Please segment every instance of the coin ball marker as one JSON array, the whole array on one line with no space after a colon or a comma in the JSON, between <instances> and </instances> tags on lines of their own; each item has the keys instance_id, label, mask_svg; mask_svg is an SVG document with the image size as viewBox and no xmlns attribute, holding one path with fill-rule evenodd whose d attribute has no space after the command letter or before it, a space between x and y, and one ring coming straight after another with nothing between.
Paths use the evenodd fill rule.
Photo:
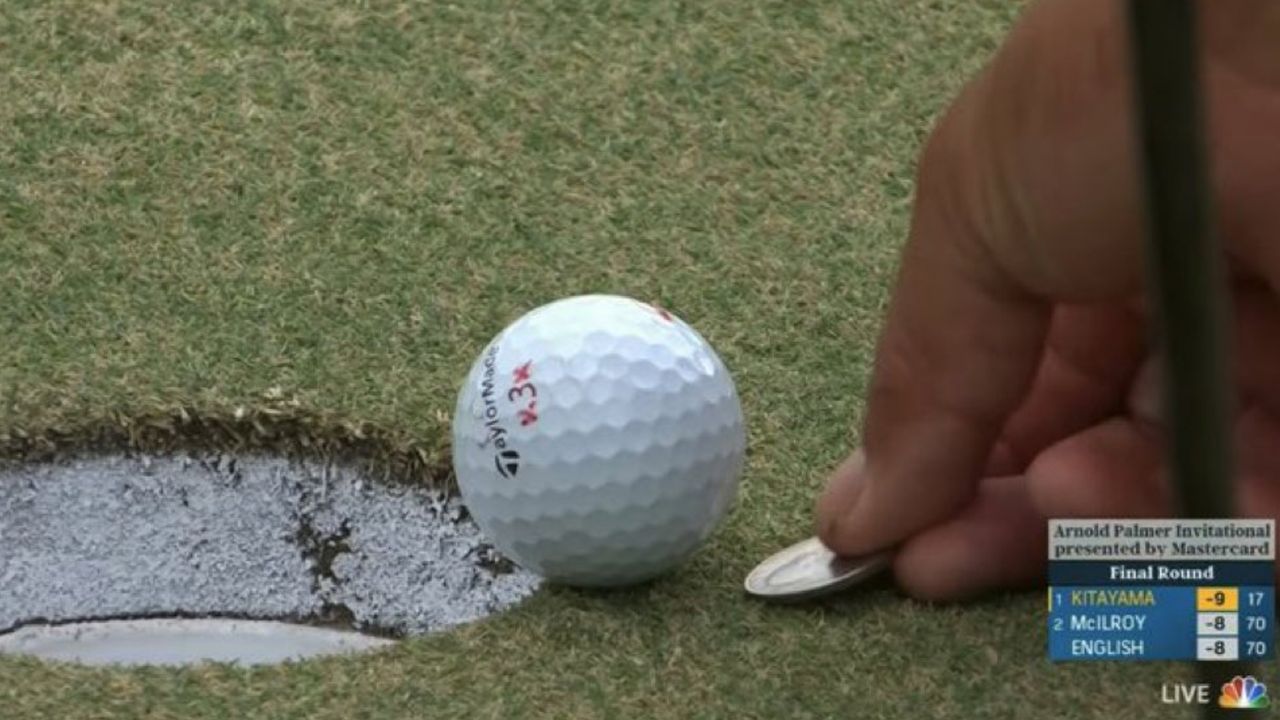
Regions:
<instances>
[{"instance_id":1,"label":"coin ball marker","mask_svg":"<svg viewBox=\"0 0 1280 720\"><path fill-rule=\"evenodd\" d=\"M838 556L824 546L818 538L810 538L782 550L760 563L745 580L744 589L751 595L767 600L782 602L796 602L831 595L881 575L892 564L892 553L888 551L855 557Z\"/></svg>"}]
</instances>

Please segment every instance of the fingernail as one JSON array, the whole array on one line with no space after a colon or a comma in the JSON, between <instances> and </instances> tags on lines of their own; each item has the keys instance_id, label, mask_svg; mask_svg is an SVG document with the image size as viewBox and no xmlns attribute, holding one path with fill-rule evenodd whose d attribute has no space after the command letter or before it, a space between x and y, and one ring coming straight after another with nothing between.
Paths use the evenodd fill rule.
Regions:
<instances>
[{"instance_id":1,"label":"fingernail","mask_svg":"<svg viewBox=\"0 0 1280 720\"><path fill-rule=\"evenodd\" d=\"M840 526L855 505L864 485L865 452L859 447L833 472L819 501L817 516L817 534L828 546L840 535Z\"/></svg>"},{"instance_id":2,"label":"fingernail","mask_svg":"<svg viewBox=\"0 0 1280 720\"><path fill-rule=\"evenodd\" d=\"M1163 424L1163 382L1160 359L1154 356L1147 359L1137 374L1130 388L1127 400L1128 410L1133 417L1151 424Z\"/></svg>"}]
</instances>

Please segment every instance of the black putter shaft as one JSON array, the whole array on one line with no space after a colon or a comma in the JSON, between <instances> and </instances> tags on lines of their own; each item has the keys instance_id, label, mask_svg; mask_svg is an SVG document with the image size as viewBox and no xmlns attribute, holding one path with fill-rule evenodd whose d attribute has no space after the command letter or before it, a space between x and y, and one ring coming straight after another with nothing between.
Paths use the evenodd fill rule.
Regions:
<instances>
[{"instance_id":1,"label":"black putter shaft","mask_svg":"<svg viewBox=\"0 0 1280 720\"><path fill-rule=\"evenodd\" d=\"M1146 193L1148 278L1155 313L1152 339L1164 359L1163 394L1168 458L1180 516L1188 518L1223 518L1235 516L1226 333L1227 310L1224 253L1215 240L1205 146L1196 31L1196 4L1191 0L1130 0L1129 5L1142 170ZM1251 664L1243 662L1199 663L1199 681L1214 683L1213 690L1235 674L1251 674ZM1216 706L1209 707L1205 716L1216 716Z\"/></svg>"}]
</instances>

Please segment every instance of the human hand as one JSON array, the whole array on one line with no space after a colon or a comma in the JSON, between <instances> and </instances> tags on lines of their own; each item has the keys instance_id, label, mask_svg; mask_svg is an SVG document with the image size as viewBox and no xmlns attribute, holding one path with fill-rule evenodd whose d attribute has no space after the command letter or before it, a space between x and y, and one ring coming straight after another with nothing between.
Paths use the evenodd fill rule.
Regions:
<instances>
[{"instance_id":1,"label":"human hand","mask_svg":"<svg viewBox=\"0 0 1280 720\"><path fill-rule=\"evenodd\" d=\"M834 552L853 555L899 543L894 572L907 592L926 599L960 598L994 588L1028 585L1044 579L1047 517L1133 517L1169 515L1172 501L1162 447L1157 360L1146 353L1147 315L1143 308L1143 216L1134 129L1125 7L1119 0L1040 1L1027 11L989 66L967 86L936 127L920 159L911 229L876 355L860 449L835 471L817 505L818 534ZM1205 0L1200 4L1201 64L1208 116L1207 134L1219 233L1230 266L1238 497L1250 516L1280 516L1280 134L1280 5L1264 0Z\"/></svg>"}]
</instances>

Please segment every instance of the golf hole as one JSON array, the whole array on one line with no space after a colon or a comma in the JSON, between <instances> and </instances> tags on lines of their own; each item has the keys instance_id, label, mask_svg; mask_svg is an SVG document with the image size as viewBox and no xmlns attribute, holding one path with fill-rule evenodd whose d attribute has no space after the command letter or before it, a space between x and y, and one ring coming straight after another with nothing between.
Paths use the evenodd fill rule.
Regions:
<instances>
[{"instance_id":1,"label":"golf hole","mask_svg":"<svg viewBox=\"0 0 1280 720\"><path fill-rule=\"evenodd\" d=\"M0 652L89 664L180 665L211 661L258 664L383 648L401 638L441 631L509 609L533 593L540 581L498 555L485 541L455 496L416 485L376 481L356 465L296 460L260 455L193 454L162 456L122 454L74 458L0 468Z\"/></svg>"}]
</instances>

